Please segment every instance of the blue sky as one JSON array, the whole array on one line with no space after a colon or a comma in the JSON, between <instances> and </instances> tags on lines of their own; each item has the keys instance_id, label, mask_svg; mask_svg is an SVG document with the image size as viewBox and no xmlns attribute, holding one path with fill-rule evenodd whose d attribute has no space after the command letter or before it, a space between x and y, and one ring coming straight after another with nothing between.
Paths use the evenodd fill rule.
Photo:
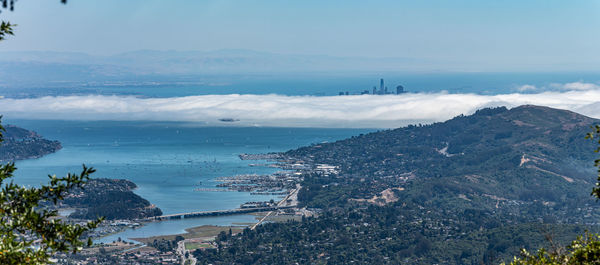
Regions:
<instances>
[{"instance_id":1,"label":"blue sky","mask_svg":"<svg viewBox=\"0 0 600 265\"><path fill-rule=\"evenodd\" d=\"M67 5L60 4L58 0L32 1L17 1L15 12L2 12L0 18L19 24L15 37L0 44L3 51L32 50L75 51L103 55L142 49L167 50L199 50L246 49L287 54L315 54L336 56L405 57L446 61L470 62L484 66L497 64L506 66L523 64L546 65L563 65L578 70L596 70L600 59L600 1L568 1L542 0L520 1L468 1L464 0L412 1L340 1L204 0L200 1L186 0L159 1L155 0L112 0L96 1L70 0Z\"/></svg>"}]
</instances>

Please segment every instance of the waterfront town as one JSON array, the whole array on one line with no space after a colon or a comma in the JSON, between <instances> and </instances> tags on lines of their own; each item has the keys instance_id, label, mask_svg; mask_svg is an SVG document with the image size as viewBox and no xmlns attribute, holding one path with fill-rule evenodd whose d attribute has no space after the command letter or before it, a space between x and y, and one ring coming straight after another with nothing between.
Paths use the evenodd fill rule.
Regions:
<instances>
[{"instance_id":1,"label":"waterfront town","mask_svg":"<svg viewBox=\"0 0 600 265\"><path fill-rule=\"evenodd\" d=\"M76 254L60 254L55 257L55 261L62 264L101 264L105 263L118 264L197 264L192 252L213 249L217 247L215 240L221 233L237 234L245 229L254 229L262 223L267 222L284 222L290 220L300 220L304 217L310 217L318 215L319 209L298 208L298 192L301 188L300 184L304 174L337 174L337 167L323 164L308 164L302 161L287 158L280 154L240 154L239 158L243 160L262 160L268 162L262 166L278 167L282 170L269 175L249 175L225 176L215 179L220 183L213 189L228 192L248 192L252 195L278 195L279 200L261 201L250 201L242 204L236 209L182 213L131 219L123 219L105 220L94 230L86 235L96 239L111 235L117 234L127 229L136 229L150 222L159 222L167 220L238 214L252 214L257 222L242 225L230 226L203 226L187 229L185 234L130 239L120 238L110 243L97 243ZM63 216L66 221L82 225L89 220L83 219L75 219ZM74 209L62 209L68 214Z\"/></svg>"}]
</instances>

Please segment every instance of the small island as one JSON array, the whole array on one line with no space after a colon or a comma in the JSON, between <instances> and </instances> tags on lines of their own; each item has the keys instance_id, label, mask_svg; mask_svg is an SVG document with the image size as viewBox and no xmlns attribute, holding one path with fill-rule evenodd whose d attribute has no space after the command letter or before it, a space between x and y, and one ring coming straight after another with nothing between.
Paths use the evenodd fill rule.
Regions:
<instances>
[{"instance_id":1,"label":"small island","mask_svg":"<svg viewBox=\"0 0 600 265\"><path fill-rule=\"evenodd\" d=\"M229 118L220 118L219 121L224 122L235 122L240 121L239 119Z\"/></svg>"}]
</instances>

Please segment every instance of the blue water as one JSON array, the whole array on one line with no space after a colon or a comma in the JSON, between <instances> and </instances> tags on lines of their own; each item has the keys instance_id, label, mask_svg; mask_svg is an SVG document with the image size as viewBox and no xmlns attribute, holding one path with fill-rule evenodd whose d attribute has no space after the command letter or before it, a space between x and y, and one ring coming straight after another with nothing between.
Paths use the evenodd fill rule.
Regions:
<instances>
[{"instance_id":1,"label":"blue water","mask_svg":"<svg viewBox=\"0 0 600 265\"><path fill-rule=\"evenodd\" d=\"M153 236L168 235L181 234L186 232L185 229L204 225L220 225L224 226L229 225L238 225L246 223L256 223L256 216L250 215L233 215L231 216L208 217L202 218L196 218L176 220L171 220L149 223L137 229L128 229L123 232L118 233L94 240L95 243L108 243L119 240L118 238L124 239L139 238L145 238Z\"/></svg>"},{"instance_id":2,"label":"blue water","mask_svg":"<svg viewBox=\"0 0 600 265\"><path fill-rule=\"evenodd\" d=\"M338 129L227 127L200 127L183 123L130 122L106 121L99 122L10 120L6 122L36 131L47 138L59 140L63 146L62 150L38 159L18 161L15 182L27 185L37 185L47 180L47 174L63 175L69 172L80 172L82 163L97 169L93 177L129 179L138 185L137 193L162 209L165 214L178 213L191 211L229 209L238 207L242 203L249 200L268 200L275 197L251 195L243 192L205 192L193 191L197 188L215 188L217 177L241 174L266 174L275 172L277 169L265 167L251 167L247 165L258 161L242 161L237 156L242 153L262 153L283 151L314 143L337 140L368 131L364 129Z\"/></svg>"},{"instance_id":3,"label":"blue water","mask_svg":"<svg viewBox=\"0 0 600 265\"><path fill-rule=\"evenodd\" d=\"M232 209L247 201L269 200L278 197L251 195L245 192L207 192L195 191L196 188L215 188L217 177L241 174L266 174L276 172L274 168L248 166L258 161L244 161L237 158L240 153L262 153L283 151L315 143L334 141L370 131L366 129L324 129L304 128L204 127L186 123L158 122L133 122L103 121L99 122L24 120L5 120L4 122L20 126L37 132L49 139L59 140L63 146L61 150L38 159L23 160L16 163L18 169L15 175L15 182L25 185L38 185L46 182L48 174L64 175L68 172L80 172L82 163L98 169L92 176L98 178L124 178L135 182L139 187L134 191L160 208L166 214L194 211ZM190 219L150 225L140 229L127 231L113 236L102 242L109 242L119 237L123 238L182 233L185 228L206 224L227 225L233 222L251 222L255 219L251 216L227 216L223 217Z\"/></svg>"}]
</instances>

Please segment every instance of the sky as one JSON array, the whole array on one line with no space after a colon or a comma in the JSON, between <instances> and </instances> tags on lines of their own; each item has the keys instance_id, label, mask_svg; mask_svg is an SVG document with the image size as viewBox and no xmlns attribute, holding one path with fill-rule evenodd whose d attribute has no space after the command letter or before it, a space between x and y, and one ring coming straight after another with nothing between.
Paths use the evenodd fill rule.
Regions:
<instances>
[{"instance_id":1,"label":"sky","mask_svg":"<svg viewBox=\"0 0 600 265\"><path fill-rule=\"evenodd\" d=\"M355 0L331 1L306 0L300 1L250 0L173 0L169 1L147 0L114 0L92 1L71 0L64 6L58 0L32 1L17 1L15 12L2 11L0 18L18 24L15 37L0 44L3 51L43 50L48 51L75 51L98 55L110 55L139 49L164 50L198 50L245 49L276 53L363 57L400 57L449 62L471 63L485 68L494 65L509 71L511 66L527 65L532 69L545 65L561 65L567 69L592 71L598 69L600 60L600 1L528 0L483 1L477 0L440 0L422 1L384 0L362 1Z\"/></svg>"},{"instance_id":2,"label":"sky","mask_svg":"<svg viewBox=\"0 0 600 265\"><path fill-rule=\"evenodd\" d=\"M189 51L252 50L266 53L371 58L409 58L407 65L414 67L421 61L432 70L530 72L544 70L597 73L600 68L600 1L528 0L483 1L479 0L430 0L426 1L382 0L362 1L354 0L304 1L246 0L135 0L71 1L63 6L59 0L17 1L15 12L3 11L0 18L17 24L16 35L0 43L0 51L41 51L82 52L100 57L138 50ZM228 118L240 120L229 125L255 126L341 127L390 128L411 124L443 121L461 114L469 114L480 108L494 106L516 107L525 103L567 109L600 119L600 84L595 80L572 80L543 87L524 83L515 90L489 95L441 92L423 93L414 92L401 95L303 96L237 94L188 96L160 98L96 95L64 95L29 98L0 98L0 108L6 117L30 119L139 120L166 120L218 125L225 125L219 119ZM236 62L224 57L224 63ZM338 60L347 64L353 60ZM29 72L27 61L23 68ZM113 57L129 59L125 55ZM191 59L185 56L184 63Z\"/></svg>"}]
</instances>

